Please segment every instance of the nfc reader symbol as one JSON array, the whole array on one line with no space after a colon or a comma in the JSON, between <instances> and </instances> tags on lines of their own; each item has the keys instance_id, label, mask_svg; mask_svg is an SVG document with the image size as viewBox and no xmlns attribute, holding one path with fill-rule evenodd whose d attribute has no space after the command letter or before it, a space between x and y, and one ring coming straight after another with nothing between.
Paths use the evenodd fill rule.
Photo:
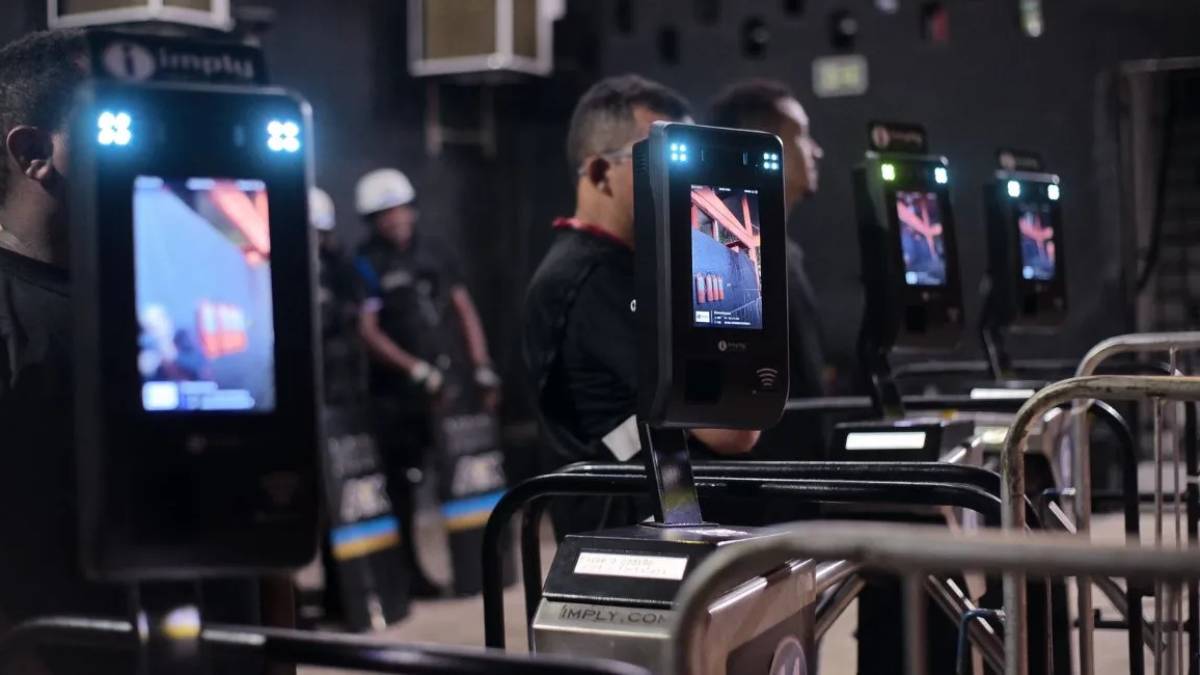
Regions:
<instances>
[{"instance_id":1,"label":"nfc reader symbol","mask_svg":"<svg viewBox=\"0 0 1200 675\"><path fill-rule=\"evenodd\" d=\"M764 367L757 370L756 373L760 388L765 391L770 391L774 390L778 379L778 370Z\"/></svg>"}]
</instances>

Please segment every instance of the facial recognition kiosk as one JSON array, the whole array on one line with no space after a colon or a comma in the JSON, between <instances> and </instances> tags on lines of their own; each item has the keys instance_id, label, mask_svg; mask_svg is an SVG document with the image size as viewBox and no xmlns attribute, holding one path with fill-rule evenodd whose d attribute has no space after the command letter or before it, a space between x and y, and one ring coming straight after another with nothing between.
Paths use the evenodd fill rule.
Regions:
<instances>
[{"instance_id":1,"label":"facial recognition kiosk","mask_svg":"<svg viewBox=\"0 0 1200 675\"><path fill-rule=\"evenodd\" d=\"M781 141L769 134L672 123L655 123L648 139L634 146L637 277L636 306L641 360L638 407L642 453L654 483L655 519L632 527L565 537L553 562L531 628L535 652L605 656L663 671L675 596L687 574L710 552L756 536L752 530L705 523L700 511L687 450L687 429L697 427L763 428L780 418L788 393L786 274ZM802 673L813 669L813 563L797 562L748 580L711 606L704 674L775 672L782 660Z\"/></svg>"},{"instance_id":2,"label":"facial recognition kiosk","mask_svg":"<svg viewBox=\"0 0 1200 675\"><path fill-rule=\"evenodd\" d=\"M71 135L71 199L77 378L76 410L83 565L91 576L111 580L136 581L254 573L298 567L313 558L316 540L318 424L315 320L312 289L314 251L307 220L307 190L310 180L309 106L279 89L95 82L83 91Z\"/></svg>"},{"instance_id":3,"label":"facial recognition kiosk","mask_svg":"<svg viewBox=\"0 0 1200 675\"><path fill-rule=\"evenodd\" d=\"M877 122L868 125L869 151L853 173L865 295L864 317L859 338L859 360L869 379L871 397L883 421L840 424L835 430L834 453L844 459L870 461L936 461L963 443L974 432L971 423L931 417L907 418L889 363L892 353L929 353L956 347L965 325L955 223L950 197L950 170L947 158L928 154L925 129L915 125Z\"/></svg>"},{"instance_id":4,"label":"facial recognition kiosk","mask_svg":"<svg viewBox=\"0 0 1200 675\"><path fill-rule=\"evenodd\" d=\"M998 154L998 168L984 188L989 250L988 290L979 332L994 376L1003 377L1012 372L1012 363L1004 344L1005 332L1051 332L1065 321L1067 309L1065 253L1062 241L1061 185L1058 175L1045 172L1040 156L1011 150L1001 150Z\"/></svg>"}]
</instances>

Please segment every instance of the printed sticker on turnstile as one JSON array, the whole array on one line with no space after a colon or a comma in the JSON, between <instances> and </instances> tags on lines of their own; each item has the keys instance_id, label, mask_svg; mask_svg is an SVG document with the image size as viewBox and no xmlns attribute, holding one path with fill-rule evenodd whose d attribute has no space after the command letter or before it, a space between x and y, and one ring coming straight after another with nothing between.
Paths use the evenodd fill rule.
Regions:
<instances>
[{"instance_id":1,"label":"printed sticker on turnstile","mask_svg":"<svg viewBox=\"0 0 1200 675\"><path fill-rule=\"evenodd\" d=\"M672 557L586 552L582 552L578 557L574 570L574 574L682 581L688 560L686 557Z\"/></svg>"}]
</instances>

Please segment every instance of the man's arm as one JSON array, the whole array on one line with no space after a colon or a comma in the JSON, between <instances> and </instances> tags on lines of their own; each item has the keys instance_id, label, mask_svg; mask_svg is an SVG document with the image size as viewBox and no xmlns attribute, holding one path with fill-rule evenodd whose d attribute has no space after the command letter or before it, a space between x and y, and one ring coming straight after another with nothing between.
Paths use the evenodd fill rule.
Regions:
<instances>
[{"instance_id":1,"label":"man's arm","mask_svg":"<svg viewBox=\"0 0 1200 675\"><path fill-rule=\"evenodd\" d=\"M750 452L759 439L761 432L757 430L715 429L693 429L690 434L703 443L716 454L729 456L744 454Z\"/></svg>"},{"instance_id":2,"label":"man's arm","mask_svg":"<svg viewBox=\"0 0 1200 675\"><path fill-rule=\"evenodd\" d=\"M369 353L376 359L400 371L411 374L422 361L403 349L384 333L379 324L377 311L373 311L369 308L365 308L359 313L358 327L359 333L366 344Z\"/></svg>"},{"instance_id":3,"label":"man's arm","mask_svg":"<svg viewBox=\"0 0 1200 675\"><path fill-rule=\"evenodd\" d=\"M463 285L456 285L451 290L451 298L462 326L472 361L476 367L490 366L491 362L483 326L474 303L468 290Z\"/></svg>"}]
</instances>

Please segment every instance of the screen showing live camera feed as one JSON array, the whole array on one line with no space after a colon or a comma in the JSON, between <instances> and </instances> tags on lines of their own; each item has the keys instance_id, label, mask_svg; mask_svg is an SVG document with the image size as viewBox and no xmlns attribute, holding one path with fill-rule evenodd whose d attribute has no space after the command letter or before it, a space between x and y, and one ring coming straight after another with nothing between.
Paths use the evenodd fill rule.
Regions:
<instances>
[{"instance_id":1,"label":"screen showing live camera feed","mask_svg":"<svg viewBox=\"0 0 1200 675\"><path fill-rule=\"evenodd\" d=\"M261 181L195 177L180 179L140 176L135 179L133 199L136 303L138 325L137 366L141 376L141 402L146 412L230 411L269 412L276 408L271 267L271 245L266 185Z\"/></svg>"},{"instance_id":2,"label":"screen showing live camera feed","mask_svg":"<svg viewBox=\"0 0 1200 675\"><path fill-rule=\"evenodd\" d=\"M895 197L897 215L900 226L901 247L905 268L905 282L911 286L941 286L947 284L947 270L943 223L937 195L931 192L913 191L897 191Z\"/></svg>"},{"instance_id":3,"label":"screen showing live camera feed","mask_svg":"<svg viewBox=\"0 0 1200 675\"><path fill-rule=\"evenodd\" d=\"M758 190L692 185L691 192L692 290L694 325L698 327L745 329L762 329L761 250Z\"/></svg>"},{"instance_id":4,"label":"screen showing live camera feed","mask_svg":"<svg viewBox=\"0 0 1200 675\"><path fill-rule=\"evenodd\" d=\"M1055 232L1049 204L1021 203L1017 207L1018 228L1020 244L1022 278L1027 280L1052 281L1056 274L1056 253Z\"/></svg>"}]
</instances>

